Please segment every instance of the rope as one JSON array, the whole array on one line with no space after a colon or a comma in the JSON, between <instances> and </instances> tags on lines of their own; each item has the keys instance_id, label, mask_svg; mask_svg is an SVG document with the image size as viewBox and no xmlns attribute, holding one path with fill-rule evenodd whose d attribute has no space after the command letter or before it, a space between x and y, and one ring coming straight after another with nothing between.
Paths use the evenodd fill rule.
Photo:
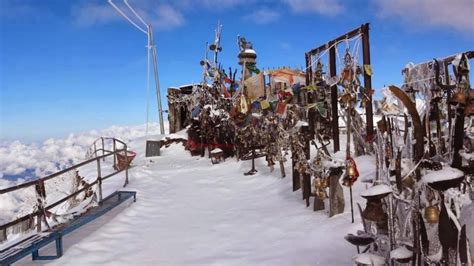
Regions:
<instances>
[{"instance_id":1,"label":"rope","mask_svg":"<svg viewBox=\"0 0 474 266\"><path fill-rule=\"evenodd\" d=\"M145 26L146 27L148 28L149 26L142 18L131 6L128 2L128 0L124 0L124 2L126 5L132 12Z\"/></svg>"},{"instance_id":2,"label":"rope","mask_svg":"<svg viewBox=\"0 0 474 266\"><path fill-rule=\"evenodd\" d=\"M341 41L336 42L324 50L324 52L319 55L316 59L312 60L310 65L303 70L305 71L312 67L314 63L315 63L322 57L326 54L328 50L329 50L333 47L337 46L338 44L342 42L347 41L347 42L352 41L357 39L361 39L361 38L363 34L361 33L359 33L359 34L353 37L354 38L339 40ZM337 54L337 50L336 48L336 52Z\"/></svg>"},{"instance_id":3,"label":"rope","mask_svg":"<svg viewBox=\"0 0 474 266\"><path fill-rule=\"evenodd\" d=\"M119 8L111 1L113 0L108 0L109 4L123 17L128 21L135 27L142 32L146 34L148 34L146 30L145 30L139 26L134 22Z\"/></svg>"}]
</instances>

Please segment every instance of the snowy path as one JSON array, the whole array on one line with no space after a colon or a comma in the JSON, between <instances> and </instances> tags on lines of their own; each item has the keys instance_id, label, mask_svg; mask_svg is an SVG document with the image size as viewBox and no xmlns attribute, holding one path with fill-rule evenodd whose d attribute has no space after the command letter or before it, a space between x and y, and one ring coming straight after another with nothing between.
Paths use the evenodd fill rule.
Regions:
<instances>
[{"instance_id":1,"label":"snowy path","mask_svg":"<svg viewBox=\"0 0 474 266\"><path fill-rule=\"evenodd\" d=\"M291 192L291 173L284 179L280 179L278 167L272 174L261 158L257 162L258 173L253 176L243 176L250 166L250 162L236 162L233 158L214 166L208 158L192 157L179 145L174 145L162 150L163 154L152 162L141 157L137 159L131 174L131 182L127 190L137 190L137 203L127 203L89 225L81 228L64 239L65 253L63 257L49 263L57 265L88 265L92 264L163 265L351 265L351 257L356 253L355 249L343 239L343 235L361 228L356 211L356 224L351 224L349 204L344 214L328 218L326 211L312 212L312 208L306 208L301 198L301 191ZM144 154L143 149L144 139L138 139L131 143L140 154ZM32 262L28 256L20 264L37 264L45 262ZM41 254L53 253L52 246L41 250ZM360 191L364 185L360 183L355 191ZM286 170L291 169L288 161Z\"/></svg>"}]
</instances>

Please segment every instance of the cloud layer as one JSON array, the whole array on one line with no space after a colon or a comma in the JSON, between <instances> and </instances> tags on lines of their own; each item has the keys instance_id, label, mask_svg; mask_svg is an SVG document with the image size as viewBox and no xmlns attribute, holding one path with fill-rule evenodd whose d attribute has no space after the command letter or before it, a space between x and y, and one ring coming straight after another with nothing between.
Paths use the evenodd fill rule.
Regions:
<instances>
[{"instance_id":1,"label":"cloud layer","mask_svg":"<svg viewBox=\"0 0 474 266\"><path fill-rule=\"evenodd\" d=\"M270 9L264 8L262 8L255 11L248 15L244 16L244 20L248 20L254 22L258 24L266 24L271 23L277 21L280 17L280 13L276 11Z\"/></svg>"},{"instance_id":2,"label":"cloud layer","mask_svg":"<svg viewBox=\"0 0 474 266\"><path fill-rule=\"evenodd\" d=\"M470 34L474 34L474 1L470 0L415 0L374 0L374 2L381 18L394 18L399 19L413 27L425 26L432 27L445 27L462 32L466 32Z\"/></svg>"},{"instance_id":3,"label":"cloud layer","mask_svg":"<svg viewBox=\"0 0 474 266\"><path fill-rule=\"evenodd\" d=\"M98 138L102 136L106 137L111 136L127 141L138 137L145 136L145 125L140 125L136 126L115 126L99 131L94 130L87 132L76 134L70 134L66 139L49 139L40 144L25 144L19 141L15 141L6 143L0 143L0 181L4 175L17 175L25 173L28 170L32 170L36 176L43 176L54 172L80 162L84 160L86 152L92 143ZM149 131L151 135L159 134L159 126L156 124L152 124Z\"/></svg>"},{"instance_id":4,"label":"cloud layer","mask_svg":"<svg viewBox=\"0 0 474 266\"><path fill-rule=\"evenodd\" d=\"M337 0L282 0L289 6L293 12L300 13L319 13L317 14L332 16L340 14L345 10L344 6Z\"/></svg>"}]
</instances>

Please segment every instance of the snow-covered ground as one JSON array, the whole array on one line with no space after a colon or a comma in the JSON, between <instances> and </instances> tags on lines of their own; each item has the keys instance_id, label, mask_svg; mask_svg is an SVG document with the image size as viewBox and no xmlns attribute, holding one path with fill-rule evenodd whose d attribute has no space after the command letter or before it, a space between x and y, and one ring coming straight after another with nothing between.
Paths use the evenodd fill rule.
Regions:
<instances>
[{"instance_id":1,"label":"snow-covered ground","mask_svg":"<svg viewBox=\"0 0 474 266\"><path fill-rule=\"evenodd\" d=\"M148 265L349 265L357 250L342 238L348 233L353 233L362 228L356 204L355 209L355 224L351 223L349 192L345 189L346 208L344 213L330 218L326 211L313 212L312 207L306 208L300 191L291 192L291 161L286 162L287 177L282 179L278 168L271 173L263 158L258 159L256 164L259 172L253 176L246 176L242 174L250 169L250 161L237 161L232 158L214 166L207 157L193 157L178 143L162 150L162 156L144 159L145 137L131 138L128 146L139 153L130 172L130 184L125 190L137 190L137 203L128 202L88 225L82 227L64 238L65 251L62 258L54 261L32 262L30 257L23 259L19 265L39 264L74 265L107 264ZM362 180L373 176L376 167L372 157L364 156L356 159ZM106 194L122 186L123 177L113 177L104 183ZM365 206L365 201L359 195L367 186L359 181L354 186L355 201ZM41 250L41 254L53 254L55 248L51 245ZM161 138L157 136L148 138Z\"/></svg>"}]
</instances>

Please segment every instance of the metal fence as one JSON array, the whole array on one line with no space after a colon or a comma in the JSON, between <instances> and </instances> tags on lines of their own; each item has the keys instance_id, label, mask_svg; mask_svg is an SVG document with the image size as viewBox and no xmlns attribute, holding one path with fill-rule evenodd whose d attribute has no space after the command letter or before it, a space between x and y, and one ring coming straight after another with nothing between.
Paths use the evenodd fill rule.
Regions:
<instances>
[{"instance_id":1,"label":"metal fence","mask_svg":"<svg viewBox=\"0 0 474 266\"><path fill-rule=\"evenodd\" d=\"M59 177L71 171L77 171L77 168L96 163L97 176L94 182L84 184L82 188L67 195L49 205L45 206L38 201L35 206L31 206L33 211L7 223L0 225L0 242L7 240L7 229L16 226L22 226L21 223L29 223L28 229L36 227L37 232L41 232L42 219L44 219L48 211L86 191L97 185L97 196L99 204L102 200L102 185L103 181L122 172L125 172L125 179L124 188L128 183L128 169L130 165L126 164L121 167L117 166L117 157L128 154L127 146L124 142L114 138L98 138L93 144L86 155L86 160L82 162L42 178L37 179L0 190L0 195L14 192L23 189L34 187L37 197L46 198L45 182ZM113 155L114 165L112 172L104 176L102 174L101 162ZM110 149L106 149L105 143L108 142L112 145ZM120 150L116 146L121 146ZM98 147L97 143L101 144ZM36 220L36 226L34 225Z\"/></svg>"}]
</instances>

